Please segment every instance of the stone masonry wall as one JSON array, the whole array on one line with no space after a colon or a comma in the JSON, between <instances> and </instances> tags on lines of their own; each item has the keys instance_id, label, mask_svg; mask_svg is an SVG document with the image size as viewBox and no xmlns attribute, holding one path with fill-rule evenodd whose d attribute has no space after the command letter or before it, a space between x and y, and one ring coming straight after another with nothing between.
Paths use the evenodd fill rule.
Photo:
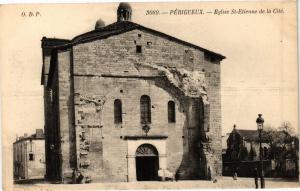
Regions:
<instances>
[{"instance_id":1,"label":"stone masonry wall","mask_svg":"<svg viewBox=\"0 0 300 191\"><path fill-rule=\"evenodd\" d=\"M149 33L138 30L134 30L121 34L106 38L108 39L97 40L87 43L76 45L74 48L74 75L99 75L103 74L118 75L139 75L140 71L136 69L135 64L144 63L152 65L164 66L180 68L184 68L190 71L194 69L199 71L207 69L207 64L204 60L204 53L191 47L185 46ZM186 62L186 51L192 51L194 55L189 58L194 62ZM136 46L142 46L142 53L136 53Z\"/></svg>"},{"instance_id":2,"label":"stone masonry wall","mask_svg":"<svg viewBox=\"0 0 300 191\"><path fill-rule=\"evenodd\" d=\"M168 101L173 100L176 102L168 93L154 85L154 82L141 79L115 78L105 77L93 77L88 78L80 76L75 78L75 105L77 137L81 137L84 133L84 140L77 141L78 148L81 148L79 155L79 165L86 176L90 177L95 181L127 181L127 143L124 139L125 136L140 136L145 135L140 122L140 97L147 94L151 99L151 114L152 122L150 125L151 128L147 136L163 135L168 136L167 142L168 158L168 169L175 173L180 164L183 148L182 128L184 120L184 116L176 105L176 123L168 123L168 118L167 107ZM114 100L119 98L122 102L122 114L123 119L122 124L114 124ZM97 100L101 100L99 111L97 113ZM82 144L88 145L89 149L83 149ZM91 103L94 99L95 103Z\"/></svg>"},{"instance_id":3,"label":"stone masonry wall","mask_svg":"<svg viewBox=\"0 0 300 191\"><path fill-rule=\"evenodd\" d=\"M208 62L206 62L207 67L206 68L206 76L208 83L207 94L209 101L210 109L209 107L210 116L209 118L210 128L208 133L210 148L207 149L210 150L213 155L209 159L208 157L209 166L213 166L215 170L215 172L210 172L216 175L221 176L222 174L222 146L221 139L222 141L221 135L222 131L221 126L222 122L221 115L221 90L220 65L214 64L212 64Z\"/></svg>"},{"instance_id":4,"label":"stone masonry wall","mask_svg":"<svg viewBox=\"0 0 300 191\"><path fill-rule=\"evenodd\" d=\"M68 175L72 172L72 168L76 167L76 148L75 135L74 122L73 124L74 118L74 105L72 89L71 76L71 50L62 51L58 52L57 60L58 72L58 83L59 115L59 135L62 159L61 158L62 173L61 171L63 177Z\"/></svg>"},{"instance_id":5,"label":"stone masonry wall","mask_svg":"<svg viewBox=\"0 0 300 191\"><path fill-rule=\"evenodd\" d=\"M51 93L49 88L47 88L48 77L50 64L50 60L51 54L49 53L45 55L44 56L43 60L44 62L43 67L44 75L43 73L44 81L43 93L44 95L44 116L45 124L44 122L45 141L45 162L46 164L50 164L51 158L50 153L50 149L51 141L50 143L51 137L50 139L51 134L51 130L48 129L51 127L51 115L52 117L51 108ZM50 165L47 165L45 166L46 170L46 178L49 178L49 176L51 169L50 170Z\"/></svg>"},{"instance_id":6,"label":"stone masonry wall","mask_svg":"<svg viewBox=\"0 0 300 191\"><path fill-rule=\"evenodd\" d=\"M178 69L183 68L190 71L200 71L204 73L207 84L207 95L210 107L209 130L206 134L209 142L203 145L207 163L213 173L220 174L221 170L221 116L220 93L220 65L205 61L203 52L139 30L134 30L122 34L91 42L77 45L73 47L75 114L75 121L77 153L77 164L86 175L99 180L118 181L126 181L126 145L122 137L126 135L143 135L140 124L139 109L140 95L150 95L152 108L152 122L149 134L156 135L165 135L169 136L167 140L168 166L172 172L179 166L182 158L178 157L187 150L185 144L189 141L183 141L189 137L185 127L185 116L178 100L172 95L168 93L161 88L157 87L151 77L157 77L151 70L136 67L137 64L149 64ZM60 123L63 143L62 147L63 159L63 169L70 169L70 147L68 143L71 135L66 131L72 131L70 107L70 62L71 58L69 52L59 54L59 60L64 63L59 66L60 76ZM113 118L113 100L121 98L123 108L123 125L115 125ZM176 101L176 126L167 123L167 103L170 99ZM142 46L142 53L136 53L136 45Z\"/></svg>"}]
</instances>

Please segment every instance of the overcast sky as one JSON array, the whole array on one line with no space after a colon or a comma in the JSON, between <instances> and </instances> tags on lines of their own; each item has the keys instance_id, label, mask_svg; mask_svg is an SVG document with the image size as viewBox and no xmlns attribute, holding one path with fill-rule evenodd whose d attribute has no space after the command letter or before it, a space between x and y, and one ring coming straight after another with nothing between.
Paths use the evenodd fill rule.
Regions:
<instances>
[{"instance_id":1,"label":"overcast sky","mask_svg":"<svg viewBox=\"0 0 300 191\"><path fill-rule=\"evenodd\" d=\"M255 121L258 113L262 113L266 124L278 127L283 120L290 121L293 127L298 128L297 116L297 94L296 23L295 6L290 3L279 4L273 3L207 3L179 4L173 3L149 4L131 3L133 10L132 21L222 54L228 58L221 62L222 100L222 134L231 131L234 123L241 129L256 129ZM102 18L107 25L116 21L116 11L118 3L108 4L48 5L8 5L0 7L0 42L1 48L0 53L2 93L4 135L12 141L17 134L32 133L38 128L43 128L44 123L43 98L43 88L40 83L42 60L41 40L43 36L70 39L79 34L92 30L97 19ZM145 16L146 10L170 11L176 9L204 9L204 11L214 11L214 9L263 9L284 8L284 14L228 15L216 15L212 14L180 16L169 15ZM30 13L39 11L40 17L22 17L21 12Z\"/></svg>"}]
</instances>

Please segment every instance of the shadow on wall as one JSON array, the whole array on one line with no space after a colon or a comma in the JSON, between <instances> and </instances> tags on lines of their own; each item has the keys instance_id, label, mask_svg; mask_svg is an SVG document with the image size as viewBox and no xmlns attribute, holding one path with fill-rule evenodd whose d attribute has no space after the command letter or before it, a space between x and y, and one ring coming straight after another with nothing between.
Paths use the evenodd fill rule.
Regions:
<instances>
[{"instance_id":1,"label":"shadow on wall","mask_svg":"<svg viewBox=\"0 0 300 191\"><path fill-rule=\"evenodd\" d=\"M183 92L178 88L169 83L167 79L163 78L155 79L155 85L161 88L169 93L178 100L175 101L179 102L179 111L183 112L185 116L185 119L182 134L183 132L184 137L183 142L183 154L181 163L175 174L175 178L179 180L189 180L206 179L206 159L205 154L201 145L201 139L203 136L203 116L203 103L202 98L198 98L190 97L185 96Z\"/></svg>"}]
</instances>

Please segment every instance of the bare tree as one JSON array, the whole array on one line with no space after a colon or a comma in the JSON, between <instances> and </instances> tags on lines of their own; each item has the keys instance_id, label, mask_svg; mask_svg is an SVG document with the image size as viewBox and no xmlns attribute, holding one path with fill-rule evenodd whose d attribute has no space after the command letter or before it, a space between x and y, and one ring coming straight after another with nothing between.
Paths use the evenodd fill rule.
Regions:
<instances>
[{"instance_id":1,"label":"bare tree","mask_svg":"<svg viewBox=\"0 0 300 191\"><path fill-rule=\"evenodd\" d=\"M273 159L279 157L279 155L282 156L286 155L285 150L286 152L286 147L291 145L294 136L291 135L295 132L290 122L286 121L283 121L280 126L276 128L270 125L265 125L264 131L262 135L262 136L266 143L268 143L270 147L269 156L269 157Z\"/></svg>"},{"instance_id":2,"label":"bare tree","mask_svg":"<svg viewBox=\"0 0 300 191\"><path fill-rule=\"evenodd\" d=\"M290 136L295 134L295 129L294 129L289 121L283 121L279 127L278 128L279 131L281 131L285 132L290 135Z\"/></svg>"}]
</instances>

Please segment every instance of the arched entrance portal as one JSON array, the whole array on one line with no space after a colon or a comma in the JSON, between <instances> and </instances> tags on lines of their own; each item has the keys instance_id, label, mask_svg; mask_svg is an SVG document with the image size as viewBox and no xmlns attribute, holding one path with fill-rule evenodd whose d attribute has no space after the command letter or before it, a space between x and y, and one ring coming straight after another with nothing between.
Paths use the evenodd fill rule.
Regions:
<instances>
[{"instance_id":1,"label":"arched entrance portal","mask_svg":"<svg viewBox=\"0 0 300 191\"><path fill-rule=\"evenodd\" d=\"M158 152L157 150L153 145L149 144L143 144L137 148L135 155L136 155L136 169L137 181L148 181L157 180L158 178L158 171L159 165Z\"/></svg>"}]
</instances>

